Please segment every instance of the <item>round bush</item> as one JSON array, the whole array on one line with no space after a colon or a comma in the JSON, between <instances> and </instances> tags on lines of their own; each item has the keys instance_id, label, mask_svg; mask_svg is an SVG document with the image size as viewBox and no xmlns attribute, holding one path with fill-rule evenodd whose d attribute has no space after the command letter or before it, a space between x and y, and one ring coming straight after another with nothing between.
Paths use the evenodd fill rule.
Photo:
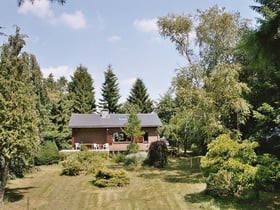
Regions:
<instances>
[{"instance_id":1,"label":"round bush","mask_svg":"<svg viewBox=\"0 0 280 210\"><path fill-rule=\"evenodd\" d=\"M166 143L163 141L154 141L156 142L152 142L150 145L148 153L147 160L146 162L150 165L154 166L155 167L161 168L167 165L168 148L167 147Z\"/></svg>"},{"instance_id":2,"label":"round bush","mask_svg":"<svg viewBox=\"0 0 280 210\"><path fill-rule=\"evenodd\" d=\"M59 162L61 158L60 154L59 153L58 149L55 143L56 142L50 141L44 141L40 146L40 150L39 154L35 157L35 164L38 165L46 165L55 164Z\"/></svg>"}]
</instances>

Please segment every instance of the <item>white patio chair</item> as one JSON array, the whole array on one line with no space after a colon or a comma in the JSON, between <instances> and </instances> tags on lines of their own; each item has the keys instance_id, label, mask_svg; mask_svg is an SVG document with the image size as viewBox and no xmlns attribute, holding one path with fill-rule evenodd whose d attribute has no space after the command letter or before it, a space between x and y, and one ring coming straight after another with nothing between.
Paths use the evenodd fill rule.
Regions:
<instances>
[{"instance_id":1,"label":"white patio chair","mask_svg":"<svg viewBox=\"0 0 280 210\"><path fill-rule=\"evenodd\" d=\"M99 145L95 143L93 145L93 149L96 150L100 149L99 148Z\"/></svg>"},{"instance_id":2,"label":"white patio chair","mask_svg":"<svg viewBox=\"0 0 280 210\"><path fill-rule=\"evenodd\" d=\"M80 149L80 143L76 142L75 144L75 148L76 150Z\"/></svg>"},{"instance_id":3,"label":"white patio chair","mask_svg":"<svg viewBox=\"0 0 280 210\"><path fill-rule=\"evenodd\" d=\"M109 149L109 143L105 143L104 145L103 143L103 149L105 150Z\"/></svg>"}]
</instances>

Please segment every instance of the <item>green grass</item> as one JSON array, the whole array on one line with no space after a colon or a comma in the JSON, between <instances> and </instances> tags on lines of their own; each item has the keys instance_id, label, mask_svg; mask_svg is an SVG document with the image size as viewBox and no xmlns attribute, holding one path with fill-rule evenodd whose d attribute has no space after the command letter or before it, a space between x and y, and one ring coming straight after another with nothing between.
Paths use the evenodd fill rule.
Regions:
<instances>
[{"instance_id":1,"label":"green grass","mask_svg":"<svg viewBox=\"0 0 280 210\"><path fill-rule=\"evenodd\" d=\"M93 176L86 175L82 175L74 177L60 176L61 169L59 165L47 166L42 166L40 171L30 174L24 178L9 181L4 205L0 209L15 210L33 209L42 210L78 210L105 209L134 210L149 209L168 210L173 209L177 210L216 209L279 209L279 197L266 194L261 195L260 201L248 200L224 200L214 199L204 194L205 185L198 165L198 161L193 161L191 168L189 158L171 159L167 168L161 169L157 169L139 166L126 168L130 177L130 185L120 188L98 188L92 185ZM115 169L124 168L120 165L112 164L108 167Z\"/></svg>"}]
</instances>

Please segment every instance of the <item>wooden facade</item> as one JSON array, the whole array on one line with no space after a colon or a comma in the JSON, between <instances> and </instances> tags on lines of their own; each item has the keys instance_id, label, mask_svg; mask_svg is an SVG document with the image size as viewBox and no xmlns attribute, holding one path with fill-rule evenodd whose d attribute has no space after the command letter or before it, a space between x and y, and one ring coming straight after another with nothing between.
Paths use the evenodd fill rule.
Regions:
<instances>
[{"instance_id":1,"label":"wooden facade","mask_svg":"<svg viewBox=\"0 0 280 210\"><path fill-rule=\"evenodd\" d=\"M70 117L69 127L72 128L72 146L74 150L83 145L88 147L91 149L99 149L97 150L105 149L111 151L126 151L128 145L132 141L121 131L127 121L128 117L126 114L95 114L72 114L71 119ZM162 124L156 113L152 113L150 114L138 114L138 118L140 119L141 123L142 131L144 131L144 135L141 137L136 139L136 142L139 144L140 150L147 150L151 142L159 140L157 129Z\"/></svg>"},{"instance_id":2,"label":"wooden facade","mask_svg":"<svg viewBox=\"0 0 280 210\"><path fill-rule=\"evenodd\" d=\"M131 143L131 140L127 138L123 139L120 139L116 138L116 134L122 134L122 132L120 128L73 128L72 131L72 145L73 149L77 149L75 147L75 143L79 143L79 145L84 145L90 148L90 149L94 149L92 145L97 144L99 149L103 148L104 143L109 143L109 150L112 151L125 151L127 147L127 145ZM156 128L142 128L142 130L146 133L141 137L136 139L137 143L139 144L140 150L147 150L150 143L159 139Z\"/></svg>"}]
</instances>

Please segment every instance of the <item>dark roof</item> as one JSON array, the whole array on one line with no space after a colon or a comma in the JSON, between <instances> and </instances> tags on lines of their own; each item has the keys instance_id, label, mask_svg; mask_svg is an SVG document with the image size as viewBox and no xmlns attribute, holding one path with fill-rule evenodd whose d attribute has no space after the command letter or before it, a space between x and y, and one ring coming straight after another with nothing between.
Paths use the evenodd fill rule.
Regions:
<instances>
[{"instance_id":1,"label":"dark roof","mask_svg":"<svg viewBox=\"0 0 280 210\"><path fill-rule=\"evenodd\" d=\"M128 116L127 114L107 114L103 115L101 114L97 114L93 113L95 114L72 114L71 119L70 117L69 127L72 128L96 128L123 127L126 122L127 122ZM162 125L160 120L157 114L156 113L152 113L150 114L138 114L138 118L140 119L141 123L141 127L157 127Z\"/></svg>"}]
</instances>

